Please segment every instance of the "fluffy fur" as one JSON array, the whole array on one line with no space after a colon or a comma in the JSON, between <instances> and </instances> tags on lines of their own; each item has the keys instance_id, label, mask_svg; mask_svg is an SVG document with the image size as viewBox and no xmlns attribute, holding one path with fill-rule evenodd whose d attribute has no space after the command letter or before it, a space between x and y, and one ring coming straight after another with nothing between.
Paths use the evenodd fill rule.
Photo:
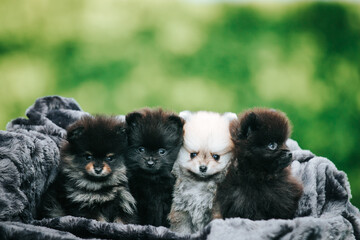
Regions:
<instances>
[{"instance_id":1,"label":"fluffy fur","mask_svg":"<svg viewBox=\"0 0 360 240\"><path fill-rule=\"evenodd\" d=\"M95 219L101 221L131 223L135 221L136 210L135 205L135 201L128 189L128 181L126 175L125 158L125 152L127 148L127 138L125 130L125 123L121 122L115 117L95 116L97 117L87 116L76 122L67 129L67 140L61 147L61 156L60 171L58 177L45 196L43 203L43 217L55 217L67 215L78 216Z\"/></svg>"},{"instance_id":2,"label":"fluffy fur","mask_svg":"<svg viewBox=\"0 0 360 240\"><path fill-rule=\"evenodd\" d=\"M184 142L174 166L173 172L177 177L174 193L173 201L169 217L171 225L171 230L183 233L194 233L204 228L212 220L212 206L217 184L223 179L228 165L232 156L232 150L233 144L231 140L229 129L230 121L236 118L236 115L228 113L223 115L217 113L201 111L193 114L189 112L183 112L179 114L185 119L184 132Z\"/></svg>"},{"instance_id":3,"label":"fluffy fur","mask_svg":"<svg viewBox=\"0 0 360 240\"><path fill-rule=\"evenodd\" d=\"M183 122L181 118L173 113L163 111L162 109L150 109L146 108L135 112L130 113L126 116L127 130L129 142L129 148L126 161L129 171L129 184L130 190L137 202L139 223L143 225L164 226L168 227L169 225L167 218L171 206L173 187L175 182L175 178L171 173L172 168L182 143L183 131Z\"/></svg>"},{"instance_id":4,"label":"fluffy fur","mask_svg":"<svg viewBox=\"0 0 360 240\"><path fill-rule=\"evenodd\" d=\"M231 133L234 144L234 159L223 182L219 184L215 200L215 208L214 212L216 216L224 218L239 217L255 220L276 218L285 219L289 219L293 218L303 191L303 187L291 174L290 164L292 160L292 155L285 144L290 134L289 120L284 113L278 111L266 109L252 109L239 116L240 121L234 121L231 126Z\"/></svg>"}]
</instances>

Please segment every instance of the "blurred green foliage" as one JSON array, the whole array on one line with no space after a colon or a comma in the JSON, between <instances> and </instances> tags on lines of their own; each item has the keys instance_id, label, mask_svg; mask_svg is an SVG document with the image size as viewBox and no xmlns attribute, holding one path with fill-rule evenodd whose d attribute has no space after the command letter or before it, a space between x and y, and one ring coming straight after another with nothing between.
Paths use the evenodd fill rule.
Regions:
<instances>
[{"instance_id":1,"label":"blurred green foliage","mask_svg":"<svg viewBox=\"0 0 360 240\"><path fill-rule=\"evenodd\" d=\"M360 4L321 3L267 4L258 5L230 4L197 4L189 2L166 1L68 0L57 1L41 0L2 0L0 10L0 128L5 129L6 123L12 119L24 115L25 111L38 97L55 94L75 98L85 111L93 113L123 114L145 106L160 106L174 111L189 110L203 110L240 112L247 108L258 106L277 108L287 113L293 124L293 137L304 148L332 160L338 168L346 172L350 180L354 204L360 207L360 149L357 145L360 137Z\"/></svg>"}]
</instances>

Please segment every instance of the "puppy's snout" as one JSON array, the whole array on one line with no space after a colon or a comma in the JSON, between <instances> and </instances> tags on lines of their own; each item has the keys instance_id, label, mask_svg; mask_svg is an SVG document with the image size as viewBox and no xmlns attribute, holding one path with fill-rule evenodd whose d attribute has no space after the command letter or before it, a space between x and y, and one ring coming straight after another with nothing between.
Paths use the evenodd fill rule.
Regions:
<instances>
[{"instance_id":1,"label":"puppy's snout","mask_svg":"<svg viewBox=\"0 0 360 240\"><path fill-rule=\"evenodd\" d=\"M150 158L146 160L146 165L151 168L155 165L155 162L151 156Z\"/></svg>"},{"instance_id":2,"label":"puppy's snout","mask_svg":"<svg viewBox=\"0 0 360 240\"><path fill-rule=\"evenodd\" d=\"M146 163L148 167L151 167L155 164L154 161L150 160L151 161L147 161Z\"/></svg>"},{"instance_id":3,"label":"puppy's snout","mask_svg":"<svg viewBox=\"0 0 360 240\"><path fill-rule=\"evenodd\" d=\"M292 158L292 153L290 152L288 152L286 156L289 158Z\"/></svg>"},{"instance_id":4,"label":"puppy's snout","mask_svg":"<svg viewBox=\"0 0 360 240\"><path fill-rule=\"evenodd\" d=\"M200 172L205 173L207 170L207 166L203 165L202 164L199 168Z\"/></svg>"},{"instance_id":5,"label":"puppy's snout","mask_svg":"<svg viewBox=\"0 0 360 240\"><path fill-rule=\"evenodd\" d=\"M102 172L103 168L104 167L94 167L94 170L96 174L100 174Z\"/></svg>"}]
</instances>

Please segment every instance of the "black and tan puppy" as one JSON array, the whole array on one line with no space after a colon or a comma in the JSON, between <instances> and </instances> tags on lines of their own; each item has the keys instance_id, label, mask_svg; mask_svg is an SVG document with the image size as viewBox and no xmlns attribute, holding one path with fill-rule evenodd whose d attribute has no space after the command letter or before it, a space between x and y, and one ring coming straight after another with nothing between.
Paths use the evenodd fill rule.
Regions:
<instances>
[{"instance_id":1,"label":"black and tan puppy","mask_svg":"<svg viewBox=\"0 0 360 240\"><path fill-rule=\"evenodd\" d=\"M129 170L129 184L130 190L137 202L138 214L140 224L145 225L164 226L168 227L169 223L167 219L170 210L175 179L171 172L174 163L176 159L183 140L183 120L178 116L172 113L166 112L160 109L145 109L130 113L126 117L127 128L129 143L129 149L126 162Z\"/></svg>"},{"instance_id":2,"label":"black and tan puppy","mask_svg":"<svg viewBox=\"0 0 360 240\"><path fill-rule=\"evenodd\" d=\"M97 117L86 116L76 122L67 129L67 138L60 150L61 154L60 171L56 180L50 187L44 197L43 206L43 217L55 217L67 215L78 216L95 219L101 221L131 223L135 221L136 217L135 201L128 189L128 183L126 174L125 159L125 154L128 145L124 122L120 122L116 117L95 116Z\"/></svg>"},{"instance_id":3,"label":"black and tan puppy","mask_svg":"<svg viewBox=\"0 0 360 240\"><path fill-rule=\"evenodd\" d=\"M234 146L234 159L223 182L219 184L214 202L215 206L214 215L216 217L228 218L235 217L247 218L253 220L276 218L281 219L290 219L294 217L303 189L302 185L291 175L290 165L292 161L292 155L285 144L290 134L290 130L289 121L284 113L273 110L265 109L253 109L239 115L239 120L232 123L230 129Z\"/></svg>"}]
</instances>

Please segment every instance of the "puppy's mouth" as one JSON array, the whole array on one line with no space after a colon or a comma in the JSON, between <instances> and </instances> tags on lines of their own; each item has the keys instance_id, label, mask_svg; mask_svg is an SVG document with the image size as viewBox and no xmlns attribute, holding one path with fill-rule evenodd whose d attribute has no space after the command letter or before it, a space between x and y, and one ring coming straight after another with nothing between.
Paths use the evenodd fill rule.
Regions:
<instances>
[{"instance_id":1,"label":"puppy's mouth","mask_svg":"<svg viewBox=\"0 0 360 240\"><path fill-rule=\"evenodd\" d=\"M92 162L90 162L85 166L85 170L89 179L97 181L101 181L106 179L111 175L112 171L109 165L105 163L106 164L101 165L97 165Z\"/></svg>"},{"instance_id":2,"label":"puppy's mouth","mask_svg":"<svg viewBox=\"0 0 360 240\"><path fill-rule=\"evenodd\" d=\"M275 172L279 172L290 165L291 165L292 161L292 154L288 151L286 151L280 156L276 164L275 171Z\"/></svg>"},{"instance_id":3,"label":"puppy's mouth","mask_svg":"<svg viewBox=\"0 0 360 240\"><path fill-rule=\"evenodd\" d=\"M100 176L92 175L88 173L87 172L86 178L91 181L96 182L104 182L108 180L109 179L109 175L104 176Z\"/></svg>"},{"instance_id":4,"label":"puppy's mouth","mask_svg":"<svg viewBox=\"0 0 360 240\"><path fill-rule=\"evenodd\" d=\"M152 174L157 172L160 170L158 168L154 167L151 168L147 167L142 167L142 170L146 173Z\"/></svg>"},{"instance_id":5,"label":"puppy's mouth","mask_svg":"<svg viewBox=\"0 0 360 240\"><path fill-rule=\"evenodd\" d=\"M143 163L141 164L141 168L146 172L150 173L154 173L158 171L160 168L161 167L160 164L159 164L157 159L150 158L148 159L143 159Z\"/></svg>"},{"instance_id":6,"label":"puppy's mouth","mask_svg":"<svg viewBox=\"0 0 360 240\"><path fill-rule=\"evenodd\" d=\"M210 175L211 174L201 173L196 173L188 169L187 170L187 171L191 176L192 177L197 180L200 181L209 181L211 179L216 177L219 173L212 174Z\"/></svg>"}]
</instances>

